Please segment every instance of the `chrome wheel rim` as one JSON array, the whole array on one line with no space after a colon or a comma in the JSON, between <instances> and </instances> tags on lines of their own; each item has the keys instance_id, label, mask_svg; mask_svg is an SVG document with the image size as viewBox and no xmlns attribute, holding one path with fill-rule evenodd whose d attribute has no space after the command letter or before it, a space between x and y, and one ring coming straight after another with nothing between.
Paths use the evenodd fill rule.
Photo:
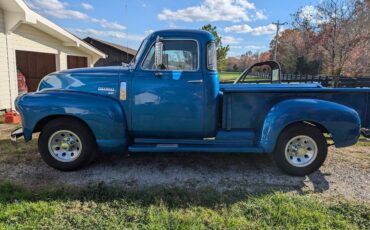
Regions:
<instances>
[{"instance_id":1,"label":"chrome wheel rim","mask_svg":"<svg viewBox=\"0 0 370 230\"><path fill-rule=\"evenodd\" d=\"M72 162L78 158L81 154L82 150L82 143L80 139L74 132L67 130L62 130L55 132L49 139L48 144L48 148L50 153L52 157L61 162Z\"/></svg>"},{"instance_id":2,"label":"chrome wheel rim","mask_svg":"<svg viewBox=\"0 0 370 230\"><path fill-rule=\"evenodd\" d=\"M287 144L285 150L285 156L288 162L292 165L296 167L304 167L309 165L316 159L318 151L318 148L316 143L311 137L303 135L302 135L292 138Z\"/></svg>"}]
</instances>

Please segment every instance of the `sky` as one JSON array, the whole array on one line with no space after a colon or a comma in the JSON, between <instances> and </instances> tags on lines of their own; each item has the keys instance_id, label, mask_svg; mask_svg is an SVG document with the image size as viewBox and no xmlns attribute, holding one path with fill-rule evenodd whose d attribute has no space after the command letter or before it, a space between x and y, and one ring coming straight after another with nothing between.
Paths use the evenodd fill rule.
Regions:
<instances>
[{"instance_id":1,"label":"sky","mask_svg":"<svg viewBox=\"0 0 370 230\"><path fill-rule=\"evenodd\" d=\"M248 51L259 52L268 50L271 39L275 36L276 27L270 23L278 21L291 23L292 19L291 14L301 7L308 10L320 0L317 0L214 0L133 0L25 0L29 7L79 37L84 38L88 36L105 40L137 49L147 35L156 30L176 28L181 29L199 29L203 26L210 23L217 27L218 32L223 38L223 45L230 45L230 50L228 56L238 56ZM283 29L290 28L288 23Z\"/></svg>"}]
</instances>

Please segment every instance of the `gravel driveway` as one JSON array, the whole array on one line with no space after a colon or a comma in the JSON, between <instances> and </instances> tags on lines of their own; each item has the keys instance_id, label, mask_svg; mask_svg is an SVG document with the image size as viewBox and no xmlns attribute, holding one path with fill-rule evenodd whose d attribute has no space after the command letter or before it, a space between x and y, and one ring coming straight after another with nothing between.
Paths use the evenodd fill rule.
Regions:
<instances>
[{"instance_id":1,"label":"gravel driveway","mask_svg":"<svg viewBox=\"0 0 370 230\"><path fill-rule=\"evenodd\" d=\"M104 156L100 156L94 163L87 168L76 172L60 172L49 167L42 161L36 149L36 141L27 145L20 143L16 146L12 146L6 139L12 126L0 125L0 180L14 182L32 188L60 186L84 186L104 183L108 185L119 186L127 188L136 188L163 187L167 186L188 188L207 187L222 191L241 189L253 192L267 191L276 189L294 192L314 192L325 198L343 197L370 203L370 146L357 146L340 149L330 148L328 157L323 167L318 171L306 177L294 177L285 175L278 169L267 155L218 154L190 153L141 153Z\"/></svg>"}]
</instances>

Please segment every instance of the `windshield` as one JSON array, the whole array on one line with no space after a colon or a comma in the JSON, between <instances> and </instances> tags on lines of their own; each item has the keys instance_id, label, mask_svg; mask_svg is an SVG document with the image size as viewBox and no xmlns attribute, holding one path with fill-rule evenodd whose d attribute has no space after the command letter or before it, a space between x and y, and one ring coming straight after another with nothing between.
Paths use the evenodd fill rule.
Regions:
<instances>
[{"instance_id":1,"label":"windshield","mask_svg":"<svg viewBox=\"0 0 370 230\"><path fill-rule=\"evenodd\" d=\"M137 53L130 63L130 65L134 66L136 65L138 60L139 60L141 56L144 51L146 44L149 38L149 36L145 38L141 44Z\"/></svg>"}]
</instances>

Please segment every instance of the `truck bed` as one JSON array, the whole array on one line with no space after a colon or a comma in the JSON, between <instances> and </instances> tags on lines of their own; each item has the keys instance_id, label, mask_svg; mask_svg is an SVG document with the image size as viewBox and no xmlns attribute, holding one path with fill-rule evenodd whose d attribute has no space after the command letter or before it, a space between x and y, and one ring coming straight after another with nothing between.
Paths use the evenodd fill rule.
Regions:
<instances>
[{"instance_id":1,"label":"truck bed","mask_svg":"<svg viewBox=\"0 0 370 230\"><path fill-rule=\"evenodd\" d=\"M325 88L318 84L221 84L220 89L223 95L223 99L222 128L227 130L240 129L248 129L255 130L261 127L266 115L274 105L284 100L291 99L317 99L329 101L344 105L354 109L360 115L362 128L370 128L370 89L366 88Z\"/></svg>"}]
</instances>

